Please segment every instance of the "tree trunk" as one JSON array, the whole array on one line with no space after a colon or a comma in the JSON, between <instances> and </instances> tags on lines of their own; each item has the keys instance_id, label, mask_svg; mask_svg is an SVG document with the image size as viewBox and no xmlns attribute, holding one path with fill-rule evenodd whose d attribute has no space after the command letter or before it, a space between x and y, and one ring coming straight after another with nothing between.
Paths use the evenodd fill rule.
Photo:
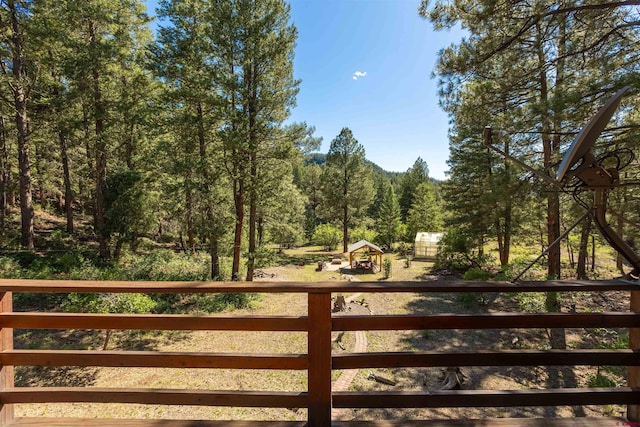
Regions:
<instances>
[{"instance_id":1,"label":"tree trunk","mask_svg":"<svg viewBox=\"0 0 640 427\"><path fill-rule=\"evenodd\" d=\"M618 207L618 211L619 215L616 215L616 232L622 239L624 234L624 228L623 217L625 213L626 207L626 187L619 188L620 194L620 204ZM623 259L622 255L618 251L616 258L616 268L620 273L620 274L624 275L623 263Z\"/></svg>"},{"instance_id":2,"label":"tree trunk","mask_svg":"<svg viewBox=\"0 0 640 427\"><path fill-rule=\"evenodd\" d=\"M504 236L504 242L502 251L500 253L500 258L501 266L505 266L508 265L510 257L510 248L513 223L513 216L512 193L510 189L506 202L504 213L504 228L503 232ZM505 177L506 185L511 186L511 162L506 158L504 159ZM503 149L508 155L510 151L509 138L505 138L504 146Z\"/></svg>"},{"instance_id":3,"label":"tree trunk","mask_svg":"<svg viewBox=\"0 0 640 427\"><path fill-rule=\"evenodd\" d=\"M185 209L187 232L187 244L188 250L191 255L195 254L195 237L194 232L193 209L193 191L191 187L191 174L189 169L186 180L185 197Z\"/></svg>"},{"instance_id":4,"label":"tree trunk","mask_svg":"<svg viewBox=\"0 0 640 427\"><path fill-rule=\"evenodd\" d=\"M259 247L263 244L264 230L264 216L260 215L257 222L258 243Z\"/></svg>"},{"instance_id":5,"label":"tree trunk","mask_svg":"<svg viewBox=\"0 0 640 427\"><path fill-rule=\"evenodd\" d=\"M83 118L84 145L85 151L85 159L87 163L87 168L89 181L92 182L94 179L93 153L91 145L91 133L90 126L89 107L83 100L82 104ZM93 225L94 229L97 229L95 218L95 197L93 196L91 186L85 188L85 184L83 178L78 181L80 195L86 192L88 200L90 200L90 207L85 203L82 204L83 208L83 212L87 212L86 208L88 207L93 218Z\"/></svg>"},{"instance_id":6,"label":"tree trunk","mask_svg":"<svg viewBox=\"0 0 640 427\"><path fill-rule=\"evenodd\" d=\"M220 272L219 251L219 244L217 239L210 239L210 245L209 250L211 262L211 280L220 280L221 276Z\"/></svg>"},{"instance_id":7,"label":"tree trunk","mask_svg":"<svg viewBox=\"0 0 640 427\"><path fill-rule=\"evenodd\" d=\"M342 220L343 224L343 253L346 253L348 250L348 207L345 203L345 206L343 206L343 216Z\"/></svg>"},{"instance_id":8,"label":"tree trunk","mask_svg":"<svg viewBox=\"0 0 640 427\"><path fill-rule=\"evenodd\" d=\"M7 193L9 169L8 158L8 150L6 142L6 134L4 117L0 115L0 229L4 229L5 221L7 214Z\"/></svg>"},{"instance_id":9,"label":"tree trunk","mask_svg":"<svg viewBox=\"0 0 640 427\"><path fill-rule=\"evenodd\" d=\"M256 243L256 227L257 205L255 190L252 190L250 195L249 210L249 240L248 255L246 281L252 281L253 279L255 264L255 258L257 246ZM255 171L255 165L252 163L252 176ZM255 155L252 153L252 161L255 161ZM255 186L255 181L253 187Z\"/></svg>"},{"instance_id":10,"label":"tree trunk","mask_svg":"<svg viewBox=\"0 0 640 427\"><path fill-rule=\"evenodd\" d=\"M246 281L253 281L257 246L256 241L257 201L258 172L257 157L258 145L256 123L256 109L255 104L257 96L255 77L256 77L252 63L247 68L248 73L247 80L251 95L248 105L249 121L249 139L250 161L250 174L251 184L249 198L249 242Z\"/></svg>"},{"instance_id":11,"label":"tree trunk","mask_svg":"<svg viewBox=\"0 0 640 427\"><path fill-rule=\"evenodd\" d=\"M34 250L34 237L33 233L34 213L32 202L32 185L30 159L30 153L27 106L27 96L23 84L26 79L26 74L23 61L23 52L25 45L21 27L18 18L15 1L9 0L8 5L11 17L12 29L11 45L13 62L12 67L14 79L12 89L16 114L15 118L17 131L20 195L21 227L21 245L31 250Z\"/></svg>"},{"instance_id":12,"label":"tree trunk","mask_svg":"<svg viewBox=\"0 0 640 427\"><path fill-rule=\"evenodd\" d=\"M233 253L232 270L232 280L239 280L240 259L241 251L242 231L244 219L244 198L245 200L244 186L242 181L238 179L234 179L234 194L235 216L236 224L235 224Z\"/></svg>"},{"instance_id":13,"label":"tree trunk","mask_svg":"<svg viewBox=\"0 0 640 427\"><path fill-rule=\"evenodd\" d=\"M65 193L65 204L64 206L66 218L66 231L71 234L74 232L73 211L73 193L71 183L69 164L69 160L67 150L67 143L65 134L63 130L59 128L58 132L58 136L60 148L61 158L63 169L63 174Z\"/></svg>"},{"instance_id":14,"label":"tree trunk","mask_svg":"<svg viewBox=\"0 0 640 427\"><path fill-rule=\"evenodd\" d=\"M107 145L105 131L105 118L106 112L100 85L100 71L96 65L92 70L92 79L94 103L94 113L96 144L95 145L95 210L94 214L96 229L98 240L100 257L104 259L110 259L110 254L108 243L108 237L106 231L104 189L104 185L106 181L107 167ZM90 43L95 50L98 43L96 24L90 21L89 25Z\"/></svg>"},{"instance_id":15,"label":"tree trunk","mask_svg":"<svg viewBox=\"0 0 640 427\"><path fill-rule=\"evenodd\" d=\"M545 54L541 42L539 42L538 51L538 63L541 68L539 77L541 110L543 111L541 119L543 129L542 138L544 169L550 173L554 160L554 149L551 137L551 127L549 113L549 93L547 81L547 75L545 67ZM557 189L549 188L547 202L547 245L549 245L560 236L559 194ZM560 279L560 247L557 245L549 249L548 256L548 277Z\"/></svg>"},{"instance_id":16,"label":"tree trunk","mask_svg":"<svg viewBox=\"0 0 640 427\"><path fill-rule=\"evenodd\" d=\"M45 191L43 169L42 165L41 148L39 144L34 145L35 173L35 180L37 184L35 188L37 191L40 206L43 210L47 208L46 189Z\"/></svg>"},{"instance_id":17,"label":"tree trunk","mask_svg":"<svg viewBox=\"0 0 640 427\"><path fill-rule=\"evenodd\" d=\"M591 230L591 223L592 221L591 216L587 216L584 221L582 228L581 235L578 257L576 273L577 279L582 280L588 279L586 271L586 263L588 252L589 237Z\"/></svg>"}]
</instances>

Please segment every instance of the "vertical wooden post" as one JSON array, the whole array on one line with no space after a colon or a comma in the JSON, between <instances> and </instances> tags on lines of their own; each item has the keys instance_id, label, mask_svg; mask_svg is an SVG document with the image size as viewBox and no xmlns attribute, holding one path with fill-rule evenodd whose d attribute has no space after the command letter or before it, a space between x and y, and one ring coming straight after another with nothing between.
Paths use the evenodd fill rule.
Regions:
<instances>
[{"instance_id":1,"label":"vertical wooden post","mask_svg":"<svg viewBox=\"0 0 640 427\"><path fill-rule=\"evenodd\" d=\"M2 390L14 387L14 371L13 366L0 366L0 389ZM0 351L13 350L13 329L4 327L0 329ZM0 401L0 426L4 426L13 421L14 415L13 404L2 404ZM12 311L12 292L2 292L0 295L0 312L5 313Z\"/></svg>"},{"instance_id":2,"label":"vertical wooden post","mask_svg":"<svg viewBox=\"0 0 640 427\"><path fill-rule=\"evenodd\" d=\"M634 388L640 388L640 366L628 366L628 386ZM640 351L640 328L629 328L629 348L633 350ZM628 405L627 410L627 417L629 421L637 422L640 421L640 402L636 405ZM631 291L630 304L630 311L636 313L640 313L640 291Z\"/></svg>"},{"instance_id":3,"label":"vertical wooden post","mask_svg":"<svg viewBox=\"0 0 640 427\"><path fill-rule=\"evenodd\" d=\"M309 398L308 419L308 427L326 427L331 425L331 412L332 406L331 381L331 294L329 292L316 294L308 293L308 394Z\"/></svg>"}]
</instances>

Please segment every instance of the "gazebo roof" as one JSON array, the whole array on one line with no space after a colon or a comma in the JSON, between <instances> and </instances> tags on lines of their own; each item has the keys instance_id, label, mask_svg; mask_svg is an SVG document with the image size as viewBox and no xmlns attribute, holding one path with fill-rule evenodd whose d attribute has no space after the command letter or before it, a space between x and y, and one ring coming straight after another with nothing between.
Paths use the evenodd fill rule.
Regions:
<instances>
[{"instance_id":1,"label":"gazebo roof","mask_svg":"<svg viewBox=\"0 0 640 427\"><path fill-rule=\"evenodd\" d=\"M374 251L379 253L382 254L384 253L382 249L376 245L369 242L365 240L361 240L348 247L348 252L350 253L366 247L373 249Z\"/></svg>"}]
</instances>

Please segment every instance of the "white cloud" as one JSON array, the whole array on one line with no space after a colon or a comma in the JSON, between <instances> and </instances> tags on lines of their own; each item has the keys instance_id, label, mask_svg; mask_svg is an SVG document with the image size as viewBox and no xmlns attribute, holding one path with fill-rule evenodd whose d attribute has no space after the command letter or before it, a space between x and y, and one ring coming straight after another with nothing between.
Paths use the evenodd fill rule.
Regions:
<instances>
[{"instance_id":1,"label":"white cloud","mask_svg":"<svg viewBox=\"0 0 640 427\"><path fill-rule=\"evenodd\" d=\"M353 80L358 80L358 78L363 77L365 77L367 74L367 72L356 71L353 76Z\"/></svg>"}]
</instances>

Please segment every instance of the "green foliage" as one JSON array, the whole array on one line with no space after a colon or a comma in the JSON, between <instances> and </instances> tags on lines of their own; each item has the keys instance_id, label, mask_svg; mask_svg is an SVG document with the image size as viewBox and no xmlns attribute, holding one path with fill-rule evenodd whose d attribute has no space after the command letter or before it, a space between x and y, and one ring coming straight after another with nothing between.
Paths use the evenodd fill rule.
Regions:
<instances>
[{"instance_id":1,"label":"green foliage","mask_svg":"<svg viewBox=\"0 0 640 427\"><path fill-rule=\"evenodd\" d=\"M386 258L383 261L382 265L383 271L383 276L386 280L392 276L392 263L390 259Z\"/></svg>"},{"instance_id":2,"label":"green foliage","mask_svg":"<svg viewBox=\"0 0 640 427\"><path fill-rule=\"evenodd\" d=\"M327 157L325 167L322 176L322 190L323 204L321 205L324 217L330 221L334 221L342 226L346 232L353 221L354 217L364 214L374 195L373 181L371 168L365 162L365 149L355 138L349 128L343 128L338 136L332 140ZM343 251L346 252L349 238L345 231L343 235Z\"/></svg>"},{"instance_id":3,"label":"green foliage","mask_svg":"<svg viewBox=\"0 0 640 427\"><path fill-rule=\"evenodd\" d=\"M113 293L105 294L70 293L62 305L63 310L70 312L107 313L152 313L157 304L155 300L148 295L135 293L129 294L115 294Z\"/></svg>"},{"instance_id":4,"label":"green foliage","mask_svg":"<svg viewBox=\"0 0 640 427\"><path fill-rule=\"evenodd\" d=\"M362 240L366 240L370 242L376 242L378 238L376 231L371 229L363 225L361 225L354 228L350 233L351 237L351 241L356 242Z\"/></svg>"},{"instance_id":5,"label":"green foliage","mask_svg":"<svg viewBox=\"0 0 640 427\"><path fill-rule=\"evenodd\" d=\"M337 246L340 241L341 235L340 231L334 226L330 224L322 224L317 226L314 232L312 240L316 244L321 246L327 250L334 250Z\"/></svg>"},{"instance_id":6,"label":"green foliage","mask_svg":"<svg viewBox=\"0 0 640 427\"><path fill-rule=\"evenodd\" d=\"M413 206L419 186L429 182L429 171L427 163L422 158L418 157L412 166L406 172L402 177L400 184L399 196L399 203L401 211L401 216L403 220L408 220L409 209ZM420 230L423 231L437 231L435 230Z\"/></svg>"},{"instance_id":7,"label":"green foliage","mask_svg":"<svg viewBox=\"0 0 640 427\"><path fill-rule=\"evenodd\" d=\"M436 268L441 269L445 269L454 272L464 272L472 268L481 268L491 263L492 259L489 255L482 254L478 251L474 250L474 245L471 238L467 235L455 229L450 229L444 235L439 244L439 250L436 259Z\"/></svg>"},{"instance_id":8,"label":"green foliage","mask_svg":"<svg viewBox=\"0 0 640 427\"><path fill-rule=\"evenodd\" d=\"M224 293L211 295L204 294L200 295L193 295L191 300L193 303L192 310L206 312L210 313L228 310L246 309L254 307L262 298L261 294L243 293Z\"/></svg>"},{"instance_id":9,"label":"green foliage","mask_svg":"<svg viewBox=\"0 0 640 427\"><path fill-rule=\"evenodd\" d=\"M515 297L520 307L523 311L537 313L542 313L547 312L546 301L546 297L545 293L537 292L520 292L515 294Z\"/></svg>"},{"instance_id":10,"label":"green foliage","mask_svg":"<svg viewBox=\"0 0 640 427\"><path fill-rule=\"evenodd\" d=\"M588 381L588 388L610 388L617 387L618 385L615 380L606 375L604 375L599 370L595 375L589 376Z\"/></svg>"},{"instance_id":11,"label":"green foliage","mask_svg":"<svg viewBox=\"0 0 640 427\"><path fill-rule=\"evenodd\" d=\"M458 298L463 308L470 309L478 306L483 300L482 294L480 293L469 292L459 293Z\"/></svg>"},{"instance_id":12,"label":"green foliage","mask_svg":"<svg viewBox=\"0 0 640 427\"><path fill-rule=\"evenodd\" d=\"M204 254L200 254L193 256L187 254L164 250L157 250L151 253L142 256L132 255L126 255L122 258L119 269L125 280L179 281L205 281L209 279L209 270Z\"/></svg>"},{"instance_id":13,"label":"green foliage","mask_svg":"<svg viewBox=\"0 0 640 427\"><path fill-rule=\"evenodd\" d=\"M412 257L411 255L407 255L405 259L405 268L409 268L411 267Z\"/></svg>"},{"instance_id":14,"label":"green foliage","mask_svg":"<svg viewBox=\"0 0 640 427\"><path fill-rule=\"evenodd\" d=\"M278 258L278 254L274 251L265 246L261 246L256 249L255 255L255 268L262 268L269 267L275 265Z\"/></svg>"},{"instance_id":15,"label":"green foliage","mask_svg":"<svg viewBox=\"0 0 640 427\"><path fill-rule=\"evenodd\" d=\"M428 182L423 182L415 189L414 193L413 202L407 212L407 220L406 237L409 242L414 240L417 232L437 232L443 230L443 223L442 206L438 199L436 186L432 183Z\"/></svg>"},{"instance_id":16,"label":"green foliage","mask_svg":"<svg viewBox=\"0 0 640 427\"><path fill-rule=\"evenodd\" d=\"M400 207L393 188L390 184L387 184L377 218L377 222L378 240L383 243L386 247L391 248L399 235L400 219Z\"/></svg>"},{"instance_id":17,"label":"green foliage","mask_svg":"<svg viewBox=\"0 0 640 427\"><path fill-rule=\"evenodd\" d=\"M149 191L149 183L144 181L140 173L132 171L124 171L111 174L107 176L103 190L105 205L105 237L115 236L120 243L126 241L132 242L139 236L148 232L154 224L154 212L151 208L151 191Z\"/></svg>"},{"instance_id":18,"label":"green foliage","mask_svg":"<svg viewBox=\"0 0 640 427\"><path fill-rule=\"evenodd\" d=\"M461 277L465 280L474 280L483 281L490 280L493 276L491 272L485 270L480 268L471 268L465 272Z\"/></svg>"}]
</instances>

